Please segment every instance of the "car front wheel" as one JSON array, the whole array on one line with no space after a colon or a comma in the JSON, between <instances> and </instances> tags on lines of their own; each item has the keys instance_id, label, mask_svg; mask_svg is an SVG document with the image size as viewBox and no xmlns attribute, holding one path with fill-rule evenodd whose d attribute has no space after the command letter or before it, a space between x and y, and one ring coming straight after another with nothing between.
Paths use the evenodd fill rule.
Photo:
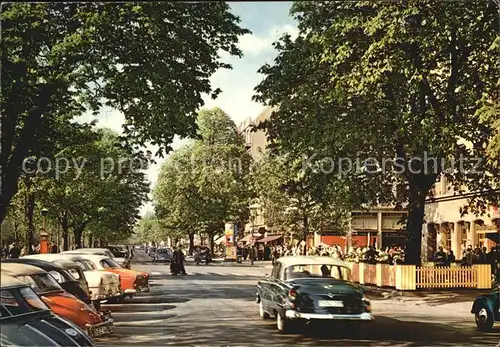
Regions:
<instances>
[{"instance_id":1,"label":"car front wheel","mask_svg":"<svg viewBox=\"0 0 500 347\"><path fill-rule=\"evenodd\" d=\"M475 315L475 320L478 330L483 331L490 331L493 326L494 322L492 313L486 307L482 306Z\"/></svg>"},{"instance_id":2,"label":"car front wheel","mask_svg":"<svg viewBox=\"0 0 500 347\"><path fill-rule=\"evenodd\" d=\"M262 319L269 319L270 317L270 315L266 312L265 312L262 301L260 301L259 306L259 314Z\"/></svg>"}]
</instances>

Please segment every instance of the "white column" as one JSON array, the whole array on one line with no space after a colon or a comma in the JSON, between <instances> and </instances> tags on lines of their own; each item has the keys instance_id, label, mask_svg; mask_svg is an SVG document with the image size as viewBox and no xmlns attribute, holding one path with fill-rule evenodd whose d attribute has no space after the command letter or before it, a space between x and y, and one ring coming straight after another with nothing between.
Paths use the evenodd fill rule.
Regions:
<instances>
[{"instance_id":1,"label":"white column","mask_svg":"<svg viewBox=\"0 0 500 347\"><path fill-rule=\"evenodd\" d=\"M321 241L321 236L319 232L315 231L314 234L314 242L313 246L315 246L315 247L319 245L320 245Z\"/></svg>"},{"instance_id":2,"label":"white column","mask_svg":"<svg viewBox=\"0 0 500 347\"><path fill-rule=\"evenodd\" d=\"M451 243L451 248L454 254L456 259L461 259L461 245L462 225L457 220L456 222L455 220L453 229L451 233L451 238L452 236Z\"/></svg>"},{"instance_id":3,"label":"white column","mask_svg":"<svg viewBox=\"0 0 500 347\"><path fill-rule=\"evenodd\" d=\"M470 244L474 250L477 243L478 243L477 240L476 223L474 222L470 222L470 228L468 233L467 244L467 248Z\"/></svg>"},{"instance_id":4,"label":"white column","mask_svg":"<svg viewBox=\"0 0 500 347\"><path fill-rule=\"evenodd\" d=\"M378 232L377 239L377 248L381 249L382 247L382 237L383 239L382 232L382 212L378 212L377 215L377 234Z\"/></svg>"}]
</instances>

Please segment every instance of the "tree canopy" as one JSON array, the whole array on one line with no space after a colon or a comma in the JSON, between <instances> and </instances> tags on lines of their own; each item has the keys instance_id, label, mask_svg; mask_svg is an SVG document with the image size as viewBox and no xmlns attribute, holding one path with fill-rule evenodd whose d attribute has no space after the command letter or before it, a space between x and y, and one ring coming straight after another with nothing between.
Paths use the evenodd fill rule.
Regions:
<instances>
[{"instance_id":1,"label":"tree canopy","mask_svg":"<svg viewBox=\"0 0 500 347\"><path fill-rule=\"evenodd\" d=\"M498 13L494 2L482 1L458 2L438 2L429 0L409 3L353 1L339 2L295 2L292 11L299 23L300 35L294 40L285 35L275 46L279 53L273 64L263 66L260 70L266 77L256 88L256 99L278 108L267 124L268 130L277 147L292 153L297 157L315 155L315 162L330 158L349 188L349 193L358 192L358 203L408 203L406 262L420 263L421 238L425 201L437 178L444 173L459 192L465 189L489 192L482 200L498 201L498 191L491 190L499 176L487 161L474 159L485 158L485 151L493 129L481 122L478 112L485 103L493 100L500 67L498 56ZM478 204L480 211L485 204ZM396 185L398 194L393 194Z\"/></svg>"},{"instance_id":2,"label":"tree canopy","mask_svg":"<svg viewBox=\"0 0 500 347\"><path fill-rule=\"evenodd\" d=\"M222 2L147 2L143 3L11 3L2 5L2 82L1 108L2 114L2 146L0 162L2 169L2 191L0 211L0 222L4 218L7 206L15 194L23 160L43 144L54 142L65 133L60 128L67 126L70 120L88 110L98 113L103 105L122 112L126 120L123 126L124 138L139 146L150 144L157 145L159 156L169 149L174 135L189 136L196 132L196 112L204 104L201 96L205 93L216 97L221 90L212 90L209 78L218 69L232 67L219 59L219 52L223 51L235 56L242 56L236 44L239 36L249 32L238 25L239 19L230 13L228 4ZM45 155L51 154L48 148L38 154Z\"/></svg>"},{"instance_id":3,"label":"tree canopy","mask_svg":"<svg viewBox=\"0 0 500 347\"><path fill-rule=\"evenodd\" d=\"M161 169L157 185L154 190L154 199L156 214L170 229L190 236L191 243L196 232L207 235L211 243L216 234L223 231L225 222L234 221L238 222L245 221L248 217L248 202L252 193L249 182L249 175L250 157L246 152L242 138L233 122L225 112L218 108L207 110L200 110L198 118L198 139L171 154Z\"/></svg>"}]
</instances>

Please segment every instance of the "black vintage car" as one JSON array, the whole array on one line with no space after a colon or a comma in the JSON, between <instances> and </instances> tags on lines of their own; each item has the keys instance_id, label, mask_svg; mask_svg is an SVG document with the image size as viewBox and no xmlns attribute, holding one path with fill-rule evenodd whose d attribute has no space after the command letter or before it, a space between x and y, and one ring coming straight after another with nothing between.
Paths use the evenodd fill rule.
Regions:
<instances>
[{"instance_id":1,"label":"black vintage car","mask_svg":"<svg viewBox=\"0 0 500 347\"><path fill-rule=\"evenodd\" d=\"M64 290L69 293L75 296L79 299L88 304L93 304L89 296L87 291L82 286L79 280L69 273L68 271L58 264L42 260L22 257L24 258L20 258L6 259L1 262L8 263L18 263L31 265L42 269L50 273L57 281Z\"/></svg>"},{"instance_id":2,"label":"black vintage car","mask_svg":"<svg viewBox=\"0 0 500 347\"><path fill-rule=\"evenodd\" d=\"M276 317L277 329L283 333L289 332L300 323L319 321L342 322L353 328L358 328L361 322L368 322L373 320L370 303L364 295L363 290L360 286L350 280L350 270L344 262L340 260L326 257L308 256L287 256L278 259L275 263L271 275L259 281L257 287L257 301L260 315L264 320L272 316Z\"/></svg>"},{"instance_id":3,"label":"black vintage car","mask_svg":"<svg viewBox=\"0 0 500 347\"><path fill-rule=\"evenodd\" d=\"M496 321L500 323L500 287L497 287L487 294L482 295L476 298L473 304L471 311L475 316L475 320L478 330L483 331L490 331Z\"/></svg>"},{"instance_id":4,"label":"black vintage car","mask_svg":"<svg viewBox=\"0 0 500 347\"><path fill-rule=\"evenodd\" d=\"M50 309L34 291L28 286L19 280L1 273L1 283L0 294L1 298L0 307L0 324L1 328L0 341L0 346L95 346L90 337L76 325L69 321L54 314Z\"/></svg>"}]
</instances>

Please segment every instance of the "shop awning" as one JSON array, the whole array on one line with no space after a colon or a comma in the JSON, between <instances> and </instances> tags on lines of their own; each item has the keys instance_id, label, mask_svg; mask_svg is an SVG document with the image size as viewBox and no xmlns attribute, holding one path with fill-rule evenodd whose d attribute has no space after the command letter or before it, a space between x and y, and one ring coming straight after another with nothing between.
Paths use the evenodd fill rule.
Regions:
<instances>
[{"instance_id":1,"label":"shop awning","mask_svg":"<svg viewBox=\"0 0 500 347\"><path fill-rule=\"evenodd\" d=\"M261 243L269 242L277 240L284 237L282 236L284 235L273 235L269 236L259 240L256 241L259 242L263 242Z\"/></svg>"},{"instance_id":2,"label":"shop awning","mask_svg":"<svg viewBox=\"0 0 500 347\"><path fill-rule=\"evenodd\" d=\"M216 244L220 244L225 243L225 235L222 236L213 242Z\"/></svg>"},{"instance_id":3,"label":"shop awning","mask_svg":"<svg viewBox=\"0 0 500 347\"><path fill-rule=\"evenodd\" d=\"M244 237L240 240L238 241L241 242L248 242L252 241L252 239L256 240L262 236L261 234L255 233L254 232L254 236L253 238L251 234L250 234Z\"/></svg>"}]
</instances>

